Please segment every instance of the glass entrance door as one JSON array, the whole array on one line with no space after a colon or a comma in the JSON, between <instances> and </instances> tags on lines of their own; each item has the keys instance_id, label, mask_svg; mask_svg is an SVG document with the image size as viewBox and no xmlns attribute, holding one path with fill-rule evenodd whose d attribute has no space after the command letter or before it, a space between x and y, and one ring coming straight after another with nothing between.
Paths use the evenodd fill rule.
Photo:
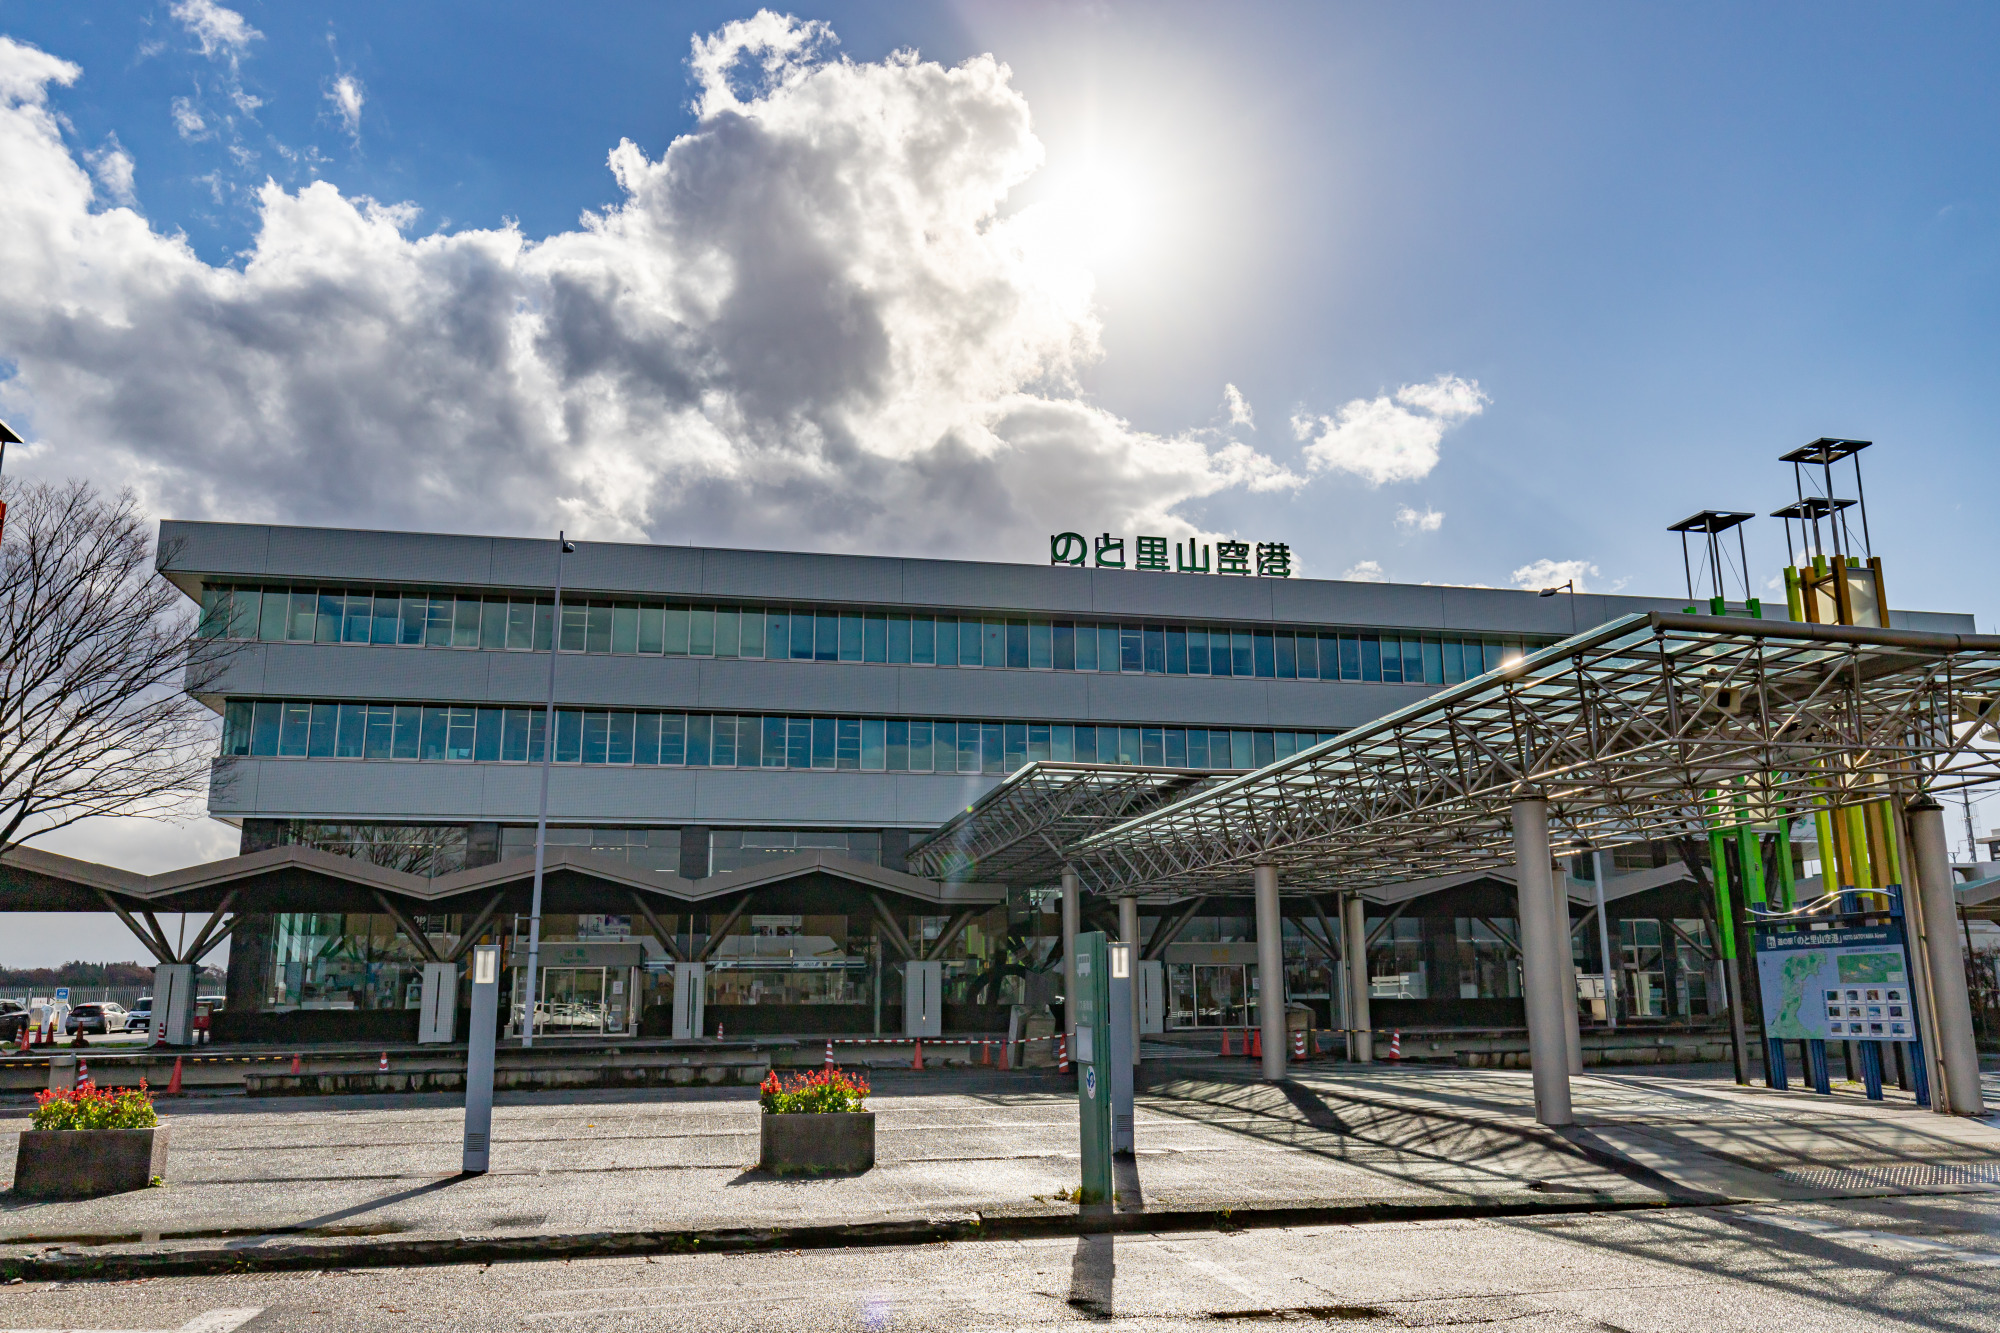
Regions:
<instances>
[{"instance_id":1,"label":"glass entrance door","mask_svg":"<svg viewBox=\"0 0 2000 1333\"><path fill-rule=\"evenodd\" d=\"M1193 1025L1201 1027L1240 1027L1246 1023L1246 997L1245 966L1238 964L1195 964L1193 970L1195 1000Z\"/></svg>"},{"instance_id":2,"label":"glass entrance door","mask_svg":"<svg viewBox=\"0 0 2000 1333\"><path fill-rule=\"evenodd\" d=\"M538 1031L549 1036L582 1035L600 1035L606 1031L607 1007L606 969L602 967L550 968L541 972L541 1000Z\"/></svg>"}]
</instances>

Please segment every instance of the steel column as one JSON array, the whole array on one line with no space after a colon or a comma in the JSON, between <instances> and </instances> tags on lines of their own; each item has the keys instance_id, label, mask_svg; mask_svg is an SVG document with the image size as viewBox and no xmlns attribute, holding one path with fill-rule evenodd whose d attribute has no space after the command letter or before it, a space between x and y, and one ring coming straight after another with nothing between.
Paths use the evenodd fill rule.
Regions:
<instances>
[{"instance_id":1,"label":"steel column","mask_svg":"<svg viewBox=\"0 0 2000 1333\"><path fill-rule=\"evenodd\" d=\"M1918 797L1907 808L1922 906L1924 944L1932 991L1933 1011L1950 1113L1975 1116L1984 1115L1974 1034L1962 952L1956 926L1957 908L1941 806L1932 798Z\"/></svg>"},{"instance_id":2,"label":"steel column","mask_svg":"<svg viewBox=\"0 0 2000 1333\"><path fill-rule=\"evenodd\" d=\"M1365 900L1357 893L1345 895L1342 905L1342 949L1348 1019L1350 1059L1368 1064L1373 1061L1369 982L1366 945Z\"/></svg>"},{"instance_id":3,"label":"steel column","mask_svg":"<svg viewBox=\"0 0 2000 1333\"><path fill-rule=\"evenodd\" d=\"M1141 1037L1139 993L1139 961L1141 957L1141 947L1138 900L1135 895L1127 894L1119 897L1119 925L1121 942L1129 946L1129 953L1133 1001L1130 1006L1131 1034L1131 1055L1134 1068L1140 1064L1140 1043Z\"/></svg>"},{"instance_id":4,"label":"steel column","mask_svg":"<svg viewBox=\"0 0 2000 1333\"><path fill-rule=\"evenodd\" d=\"M1258 865L1253 868L1253 882L1259 980L1259 1022L1262 1046L1262 1073L1265 1080L1276 1081L1284 1078L1287 1060L1285 982L1278 876L1275 866Z\"/></svg>"},{"instance_id":5,"label":"steel column","mask_svg":"<svg viewBox=\"0 0 2000 1333\"><path fill-rule=\"evenodd\" d=\"M1567 970L1562 966L1562 943L1555 915L1546 801L1538 797L1516 798L1511 804L1512 839L1516 858L1519 940L1523 961L1523 981L1537 1119L1545 1125L1562 1126L1573 1123L1561 986Z\"/></svg>"},{"instance_id":6,"label":"steel column","mask_svg":"<svg viewBox=\"0 0 2000 1333\"><path fill-rule=\"evenodd\" d=\"M1066 867L1061 874L1062 898L1061 902L1064 996L1064 1032L1070 1036L1073 1052L1074 1043L1077 988L1076 943L1080 927L1081 897L1080 881L1074 870Z\"/></svg>"}]
</instances>

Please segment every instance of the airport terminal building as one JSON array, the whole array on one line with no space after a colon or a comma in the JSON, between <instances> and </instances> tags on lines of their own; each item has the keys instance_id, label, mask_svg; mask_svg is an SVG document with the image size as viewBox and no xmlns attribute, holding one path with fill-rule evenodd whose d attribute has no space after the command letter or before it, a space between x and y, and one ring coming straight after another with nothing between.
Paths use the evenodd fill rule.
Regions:
<instances>
[{"instance_id":1,"label":"airport terminal building","mask_svg":"<svg viewBox=\"0 0 2000 1333\"><path fill-rule=\"evenodd\" d=\"M581 542L562 562L562 611L555 611L556 543L538 540L169 521L161 526L160 570L202 607L202 633L233 646L207 701L223 719L209 813L241 827L243 853L298 847L291 874L342 856L394 874L288 900L280 877L235 902L225 1039L413 1036L425 969L494 934L520 959L546 745L550 852L538 1008L548 1035L795 1034L920 1032L904 1009L911 963L932 965L940 1006L929 1031L1005 1031L1008 1006L1054 999L1062 938L1052 886L927 879L909 873L909 848L1028 763L1080 762L1200 775L1256 768L1572 633L1635 611L1682 609L1685 601L1295 578L1279 546L1234 559L1235 572L1179 572L1149 539L1123 541L1051 542L1060 564L1015 564ZM1407 1023L1521 1024L1509 884L1472 875L1375 907L1369 965L1380 1001ZM1247 884L1242 899L1141 903L1145 956L1164 966L1167 1028L1239 1026L1252 1020L1257 983ZM1698 886L1659 848L1628 851L1634 928L1612 939L1634 976L1622 999L1637 1020L1704 1022L1713 1006ZM1287 923L1287 992L1333 1025L1329 962ZM1579 967L1595 967L1595 932L1576 935ZM554 651L555 726L543 725Z\"/></svg>"}]
</instances>

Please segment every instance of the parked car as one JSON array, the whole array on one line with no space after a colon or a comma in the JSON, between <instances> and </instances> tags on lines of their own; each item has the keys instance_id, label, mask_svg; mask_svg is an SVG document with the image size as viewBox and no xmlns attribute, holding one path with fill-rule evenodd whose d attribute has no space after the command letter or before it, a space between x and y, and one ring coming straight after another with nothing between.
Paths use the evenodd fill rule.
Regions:
<instances>
[{"instance_id":1,"label":"parked car","mask_svg":"<svg viewBox=\"0 0 2000 1333\"><path fill-rule=\"evenodd\" d=\"M127 1032L150 1032L152 996L142 996L135 1003L134 1008L127 1013Z\"/></svg>"},{"instance_id":2,"label":"parked car","mask_svg":"<svg viewBox=\"0 0 2000 1333\"><path fill-rule=\"evenodd\" d=\"M107 1034L126 1031L127 1011L115 1002L92 1002L77 1005L72 1008L65 1023L65 1031L70 1034L85 1033Z\"/></svg>"},{"instance_id":3,"label":"parked car","mask_svg":"<svg viewBox=\"0 0 2000 1333\"><path fill-rule=\"evenodd\" d=\"M24 1031L31 1021L31 1015L20 1003L12 1000L0 999L0 1043L17 1044L21 1039Z\"/></svg>"}]
</instances>

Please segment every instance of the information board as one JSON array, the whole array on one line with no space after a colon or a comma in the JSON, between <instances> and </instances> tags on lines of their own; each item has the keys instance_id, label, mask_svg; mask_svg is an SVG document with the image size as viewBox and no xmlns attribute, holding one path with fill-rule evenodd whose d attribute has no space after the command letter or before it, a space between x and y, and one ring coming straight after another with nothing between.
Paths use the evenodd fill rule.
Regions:
<instances>
[{"instance_id":1,"label":"information board","mask_svg":"<svg viewBox=\"0 0 2000 1333\"><path fill-rule=\"evenodd\" d=\"M1756 931L1754 937L1766 1035L1777 1040L1874 1040L1904 1042L1917 1040L1907 957L1899 930L1879 927L1846 930Z\"/></svg>"}]
</instances>

